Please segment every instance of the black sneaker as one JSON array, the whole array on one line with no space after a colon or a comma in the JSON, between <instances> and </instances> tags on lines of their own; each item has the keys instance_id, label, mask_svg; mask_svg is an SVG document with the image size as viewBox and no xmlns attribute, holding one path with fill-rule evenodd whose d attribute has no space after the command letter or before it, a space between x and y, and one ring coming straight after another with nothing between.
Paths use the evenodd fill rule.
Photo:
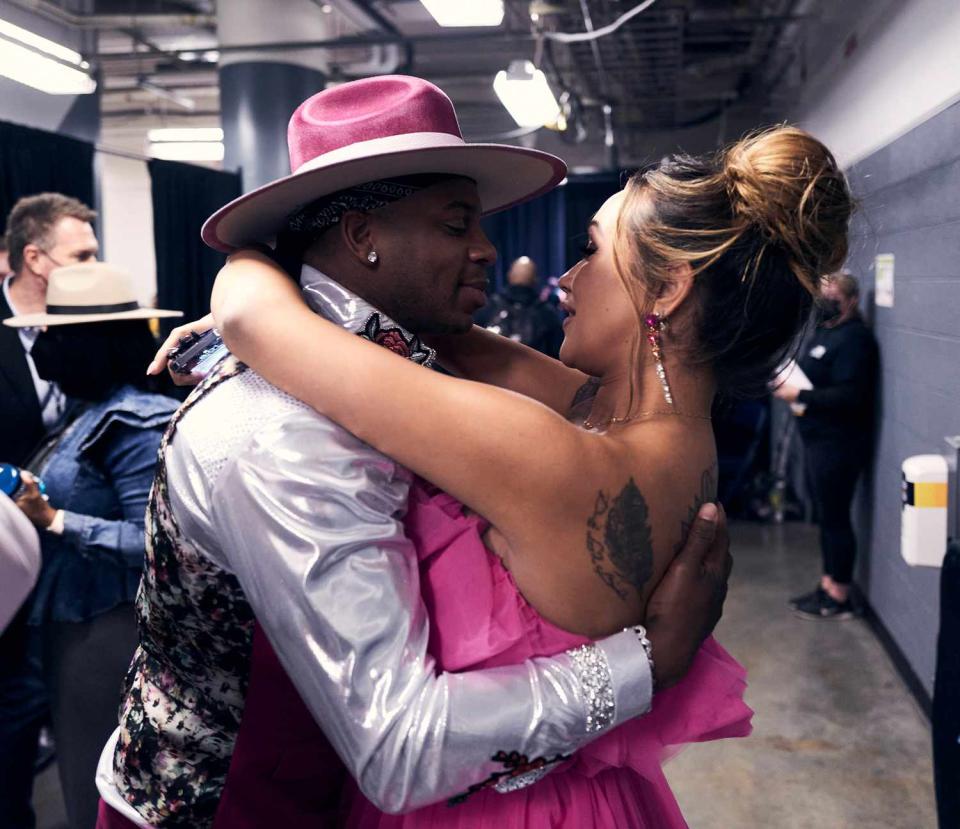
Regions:
<instances>
[{"instance_id":1,"label":"black sneaker","mask_svg":"<svg viewBox=\"0 0 960 829\"><path fill-rule=\"evenodd\" d=\"M826 594L822 587L818 585L815 590L792 598L788 600L789 606L794 609L801 605L806 605L814 601L819 602L821 596Z\"/></svg>"},{"instance_id":2,"label":"black sneaker","mask_svg":"<svg viewBox=\"0 0 960 829\"><path fill-rule=\"evenodd\" d=\"M803 618L812 619L822 619L843 620L852 619L857 615L853 605L850 600L839 602L821 589L819 595L811 596L809 600L797 603L794 607L794 612Z\"/></svg>"}]
</instances>

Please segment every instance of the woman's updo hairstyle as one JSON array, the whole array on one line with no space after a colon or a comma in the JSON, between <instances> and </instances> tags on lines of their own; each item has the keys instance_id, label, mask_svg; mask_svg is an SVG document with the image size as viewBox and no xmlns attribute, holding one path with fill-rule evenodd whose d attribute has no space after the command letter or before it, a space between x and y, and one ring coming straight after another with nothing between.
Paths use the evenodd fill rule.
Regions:
<instances>
[{"instance_id":1,"label":"woman's updo hairstyle","mask_svg":"<svg viewBox=\"0 0 960 829\"><path fill-rule=\"evenodd\" d=\"M775 127L740 141L711 159L671 156L652 169L635 174L628 182L618 218L614 250L615 265L640 313L648 311L663 284L671 281L671 267L688 262L694 273L694 338L687 344L697 358L712 364L720 392L732 398L763 394L774 369L781 362L809 318L823 275L839 270L847 255L847 230L854 204L844 175L826 146L805 131L792 127Z\"/></svg>"}]
</instances>

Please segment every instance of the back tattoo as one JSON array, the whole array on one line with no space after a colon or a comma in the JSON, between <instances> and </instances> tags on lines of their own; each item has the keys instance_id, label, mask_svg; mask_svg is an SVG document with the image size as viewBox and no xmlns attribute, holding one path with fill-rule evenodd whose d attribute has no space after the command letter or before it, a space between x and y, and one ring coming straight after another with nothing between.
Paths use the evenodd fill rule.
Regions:
<instances>
[{"instance_id":1,"label":"back tattoo","mask_svg":"<svg viewBox=\"0 0 960 829\"><path fill-rule=\"evenodd\" d=\"M623 601L627 601L632 590L639 595L652 576L654 568L653 544L648 505L632 476L619 494L611 495L603 490L598 491L593 512L587 520L586 545L595 574ZM683 547L700 507L713 498L716 489L717 467L714 463L702 473L700 489L681 524L681 539L676 548L677 553Z\"/></svg>"},{"instance_id":2,"label":"back tattoo","mask_svg":"<svg viewBox=\"0 0 960 829\"><path fill-rule=\"evenodd\" d=\"M679 553L686 541L701 506L706 503L715 499L718 483L718 466L715 462L701 474L701 488L689 510L686 518L681 524L681 538L675 548L675 553Z\"/></svg>"}]
</instances>

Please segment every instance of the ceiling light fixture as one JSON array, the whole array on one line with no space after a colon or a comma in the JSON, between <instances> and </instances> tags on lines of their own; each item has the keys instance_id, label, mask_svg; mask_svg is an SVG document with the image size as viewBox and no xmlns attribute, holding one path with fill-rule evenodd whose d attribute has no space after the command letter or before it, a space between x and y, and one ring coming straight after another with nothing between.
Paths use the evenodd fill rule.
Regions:
<instances>
[{"instance_id":1,"label":"ceiling light fixture","mask_svg":"<svg viewBox=\"0 0 960 829\"><path fill-rule=\"evenodd\" d=\"M0 18L0 75L48 94L66 95L92 94L96 88L96 81L85 70L90 66L79 53Z\"/></svg>"},{"instance_id":2,"label":"ceiling light fixture","mask_svg":"<svg viewBox=\"0 0 960 829\"><path fill-rule=\"evenodd\" d=\"M175 142L221 142L223 138L223 129L214 127L189 127L185 128L157 128L148 130L147 139L152 143Z\"/></svg>"},{"instance_id":3,"label":"ceiling light fixture","mask_svg":"<svg viewBox=\"0 0 960 829\"><path fill-rule=\"evenodd\" d=\"M149 144L149 155L154 158L166 160L181 161L222 161L224 157L224 146L221 142L207 141L191 141L181 142L166 141Z\"/></svg>"},{"instance_id":4,"label":"ceiling light fixture","mask_svg":"<svg viewBox=\"0 0 960 829\"><path fill-rule=\"evenodd\" d=\"M420 0L423 5L440 26L447 27L471 27L498 26L502 23L504 15L504 7L503 0Z\"/></svg>"},{"instance_id":5,"label":"ceiling light fixture","mask_svg":"<svg viewBox=\"0 0 960 829\"><path fill-rule=\"evenodd\" d=\"M535 68L531 60L512 61L508 69L498 72L493 83L494 90L506 109L520 127L540 127L555 123L560 115L560 108L543 72Z\"/></svg>"}]
</instances>

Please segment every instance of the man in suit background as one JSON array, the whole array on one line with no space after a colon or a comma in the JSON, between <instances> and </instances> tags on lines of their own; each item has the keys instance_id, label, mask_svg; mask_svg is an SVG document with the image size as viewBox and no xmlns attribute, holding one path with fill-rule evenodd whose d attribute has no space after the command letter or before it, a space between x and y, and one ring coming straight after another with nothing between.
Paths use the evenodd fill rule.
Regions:
<instances>
[{"instance_id":1,"label":"man in suit background","mask_svg":"<svg viewBox=\"0 0 960 829\"><path fill-rule=\"evenodd\" d=\"M0 302L0 320L18 314L42 312L46 311L46 288L49 274L54 268L97 259L98 245L91 223L97 214L80 201L57 193L45 193L20 199L14 206L8 218L6 238L9 274L3 280ZM37 333L34 329L16 330L2 327L0 343L0 462L20 464L25 462L44 434L55 426L63 410L63 396L56 387L38 377L29 353Z\"/></svg>"},{"instance_id":2,"label":"man in suit background","mask_svg":"<svg viewBox=\"0 0 960 829\"><path fill-rule=\"evenodd\" d=\"M95 260L99 246L91 224L97 214L79 200L57 193L44 193L20 199L14 206L7 220L6 243L8 264L3 270L0 297L0 320L18 314L45 312L48 274L57 267ZM38 666L30 656L25 606L0 638L0 823L7 829L31 829L34 825L31 798L38 734L48 712ZM29 354L39 330L10 328L0 325L0 462L24 465L47 433L58 426L66 410L66 401L59 387L40 378Z\"/></svg>"}]
</instances>

